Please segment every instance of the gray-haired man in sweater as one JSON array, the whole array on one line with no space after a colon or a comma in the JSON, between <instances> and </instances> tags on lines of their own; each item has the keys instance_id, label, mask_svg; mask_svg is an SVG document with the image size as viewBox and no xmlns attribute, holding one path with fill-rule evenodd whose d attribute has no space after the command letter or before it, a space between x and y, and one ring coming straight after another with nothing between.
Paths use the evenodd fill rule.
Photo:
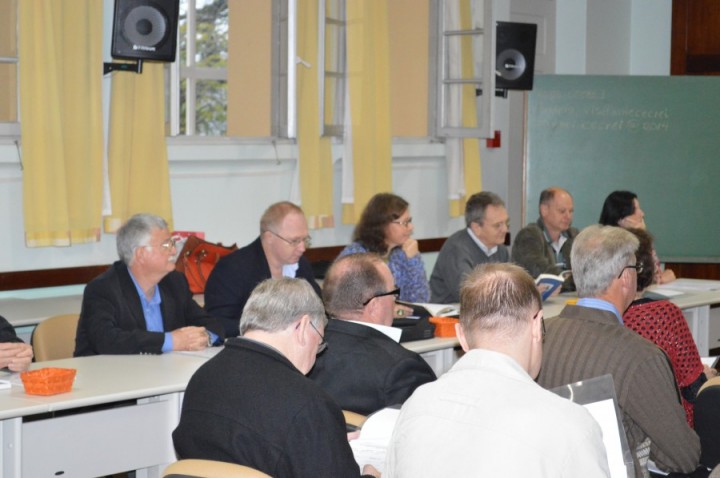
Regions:
<instances>
[{"instance_id":1,"label":"gray-haired man in sweater","mask_svg":"<svg viewBox=\"0 0 720 478\"><path fill-rule=\"evenodd\" d=\"M656 346L623 325L622 314L635 297L637 272L643 265L636 263L635 253L639 242L629 231L615 227L594 225L583 230L575 239L571 254L573 275L580 299L577 304L565 306L559 317L547 321L547 335L542 368L537 381L544 387L549 388L612 373L619 405L623 414L623 422L633 456L637 477L648 476L647 459L651 459L661 468L669 472L691 473L699 465L700 445L698 437L688 425L670 365L664 353Z\"/></svg>"}]
</instances>

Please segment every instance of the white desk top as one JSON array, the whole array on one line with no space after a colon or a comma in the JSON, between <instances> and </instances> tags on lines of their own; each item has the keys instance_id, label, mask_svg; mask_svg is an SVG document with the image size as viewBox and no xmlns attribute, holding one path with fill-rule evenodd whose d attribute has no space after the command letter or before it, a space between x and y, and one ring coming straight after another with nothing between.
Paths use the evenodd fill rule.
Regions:
<instances>
[{"instance_id":1,"label":"white desk top","mask_svg":"<svg viewBox=\"0 0 720 478\"><path fill-rule=\"evenodd\" d=\"M71 392L49 396L28 395L24 391L18 373L12 376L13 386L8 390L0 390L0 419L81 407L183 391L186 387L192 375L208 358L176 353L159 355L102 355L50 361L32 364L31 369L51 367L77 368L77 374Z\"/></svg>"},{"instance_id":2,"label":"white desk top","mask_svg":"<svg viewBox=\"0 0 720 478\"><path fill-rule=\"evenodd\" d=\"M54 297L36 298L32 299L28 298L6 298L0 299L0 315L4 317L15 327L35 325L49 317L63 314L80 313L82 301L82 294Z\"/></svg>"},{"instance_id":3,"label":"white desk top","mask_svg":"<svg viewBox=\"0 0 720 478\"><path fill-rule=\"evenodd\" d=\"M720 281L713 281L689 279L678 279L685 287L681 289L673 289L672 283L665 286L651 288L651 290L656 290L661 294L663 288L671 289L682 293L668 298L681 309L685 309L714 304L720 304ZM544 317L548 318L556 316L560 313L569 300L577 299L577 293L564 293L550 298L543 303ZM717 284L716 290L708 290L708 285L713 283ZM695 290L691 290L692 284L697 284L698 288Z\"/></svg>"}]
</instances>

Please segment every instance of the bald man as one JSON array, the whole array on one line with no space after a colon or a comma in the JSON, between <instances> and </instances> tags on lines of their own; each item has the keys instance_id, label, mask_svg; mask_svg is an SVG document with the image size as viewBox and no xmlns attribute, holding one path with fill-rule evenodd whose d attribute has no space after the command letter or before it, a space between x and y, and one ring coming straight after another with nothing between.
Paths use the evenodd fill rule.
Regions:
<instances>
[{"instance_id":1,"label":"bald man","mask_svg":"<svg viewBox=\"0 0 720 478\"><path fill-rule=\"evenodd\" d=\"M573 199L569 192L559 187L551 187L541 192L539 203L539 217L536 223L528 225L518 232L512 247L511 260L526 269L532 277L536 277L543 273L558 274L566 270L571 270L570 253L573 241L578 232L576 228L571 227L574 209ZM563 285L563 290L574 290L573 278L568 278Z\"/></svg>"}]
</instances>

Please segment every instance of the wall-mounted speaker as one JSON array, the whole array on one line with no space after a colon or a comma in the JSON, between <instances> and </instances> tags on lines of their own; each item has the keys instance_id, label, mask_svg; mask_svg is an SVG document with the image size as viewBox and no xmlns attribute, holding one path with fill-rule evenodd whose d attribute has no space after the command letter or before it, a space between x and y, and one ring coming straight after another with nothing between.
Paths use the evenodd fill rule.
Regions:
<instances>
[{"instance_id":1,"label":"wall-mounted speaker","mask_svg":"<svg viewBox=\"0 0 720 478\"><path fill-rule=\"evenodd\" d=\"M116 0L113 25L111 51L111 57L116 58L148 60L166 62L174 62L176 53L179 0Z\"/></svg>"},{"instance_id":2,"label":"wall-mounted speaker","mask_svg":"<svg viewBox=\"0 0 720 478\"><path fill-rule=\"evenodd\" d=\"M519 90L531 90L533 83L535 55L537 28L536 24L505 22L498 21L496 31L496 89Z\"/></svg>"}]
</instances>

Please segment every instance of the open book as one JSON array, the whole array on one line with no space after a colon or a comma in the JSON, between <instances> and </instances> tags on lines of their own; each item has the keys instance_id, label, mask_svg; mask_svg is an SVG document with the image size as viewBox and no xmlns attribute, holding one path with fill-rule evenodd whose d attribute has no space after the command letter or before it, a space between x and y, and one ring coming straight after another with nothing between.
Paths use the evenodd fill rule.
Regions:
<instances>
[{"instance_id":1,"label":"open book","mask_svg":"<svg viewBox=\"0 0 720 478\"><path fill-rule=\"evenodd\" d=\"M364 465L368 464L372 465L381 472L384 472L385 460L387 451L393 432L396 423L400 413L400 406L385 408L371 414L363 424L360 430L360 437L349 442L356 461L361 469Z\"/></svg>"},{"instance_id":2,"label":"open book","mask_svg":"<svg viewBox=\"0 0 720 478\"><path fill-rule=\"evenodd\" d=\"M414 303L401 301L397 300L396 303L410 307L413 309L413 315L421 317L458 317L460 312L459 308L459 304L445 304L423 303Z\"/></svg>"},{"instance_id":3,"label":"open book","mask_svg":"<svg viewBox=\"0 0 720 478\"><path fill-rule=\"evenodd\" d=\"M564 282L571 273L571 271L562 271L559 275L547 274L540 274L535 280L536 285L537 285L541 295L541 298L543 302L552 295L555 291L561 287Z\"/></svg>"}]
</instances>

